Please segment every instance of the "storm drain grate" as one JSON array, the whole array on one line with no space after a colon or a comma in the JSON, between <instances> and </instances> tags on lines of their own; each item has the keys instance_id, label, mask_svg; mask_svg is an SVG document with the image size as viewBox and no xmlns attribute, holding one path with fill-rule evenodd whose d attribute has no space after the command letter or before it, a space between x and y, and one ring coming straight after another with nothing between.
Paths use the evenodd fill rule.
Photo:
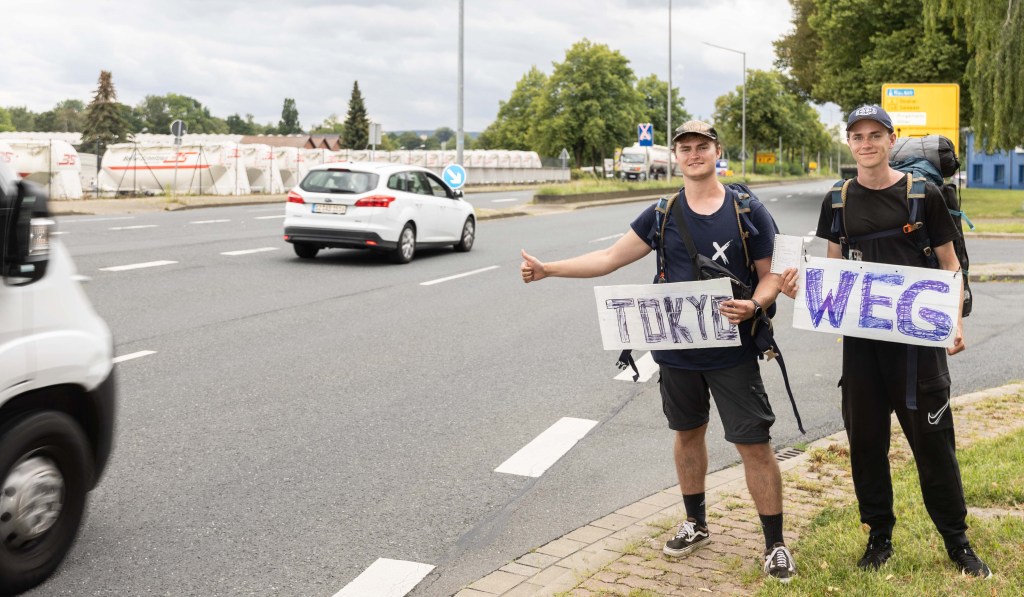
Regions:
<instances>
[{"instance_id":1,"label":"storm drain grate","mask_svg":"<svg viewBox=\"0 0 1024 597\"><path fill-rule=\"evenodd\" d=\"M780 451L775 454L776 460L780 462L794 457L799 455L803 453L803 450L794 447L790 447Z\"/></svg>"}]
</instances>

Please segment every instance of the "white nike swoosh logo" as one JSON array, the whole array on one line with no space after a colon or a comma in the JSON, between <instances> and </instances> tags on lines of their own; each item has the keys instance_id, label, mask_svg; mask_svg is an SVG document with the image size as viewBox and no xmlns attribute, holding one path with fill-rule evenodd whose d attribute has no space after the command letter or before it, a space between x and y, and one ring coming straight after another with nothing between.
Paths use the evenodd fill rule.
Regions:
<instances>
[{"instance_id":1,"label":"white nike swoosh logo","mask_svg":"<svg viewBox=\"0 0 1024 597\"><path fill-rule=\"evenodd\" d=\"M947 400L946 404L940 409L935 413L928 413L928 423L932 425L936 425L943 415L948 408L950 404L949 400Z\"/></svg>"}]
</instances>

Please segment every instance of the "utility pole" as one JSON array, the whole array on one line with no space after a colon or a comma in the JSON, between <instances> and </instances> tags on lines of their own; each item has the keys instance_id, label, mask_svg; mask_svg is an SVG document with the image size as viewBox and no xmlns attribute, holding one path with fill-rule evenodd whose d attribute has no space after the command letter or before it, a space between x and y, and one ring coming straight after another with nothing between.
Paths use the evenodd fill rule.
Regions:
<instances>
[{"instance_id":1,"label":"utility pole","mask_svg":"<svg viewBox=\"0 0 1024 597\"><path fill-rule=\"evenodd\" d=\"M667 101L666 138L666 143L671 149L673 132L672 125L672 29L672 0L669 0L668 6L669 10L668 27L668 78ZM674 160L670 160L667 176L669 181L671 180L674 167Z\"/></svg>"}]
</instances>

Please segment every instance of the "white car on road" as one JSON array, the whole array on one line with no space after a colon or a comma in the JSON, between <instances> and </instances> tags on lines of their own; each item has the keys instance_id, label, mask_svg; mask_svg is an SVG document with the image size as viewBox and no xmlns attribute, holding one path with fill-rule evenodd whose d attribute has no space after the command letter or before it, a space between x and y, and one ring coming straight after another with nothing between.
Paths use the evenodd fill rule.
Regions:
<instances>
[{"instance_id":1,"label":"white car on road","mask_svg":"<svg viewBox=\"0 0 1024 597\"><path fill-rule=\"evenodd\" d=\"M323 248L360 248L387 252L395 263L409 263L418 248L452 246L456 251L465 252L472 248L476 233L476 216L473 206L463 199L461 191L454 191L429 169L399 164L343 162L313 166L301 182L288 193L284 226L284 240L291 243L299 258L312 259Z\"/></svg>"}]
</instances>

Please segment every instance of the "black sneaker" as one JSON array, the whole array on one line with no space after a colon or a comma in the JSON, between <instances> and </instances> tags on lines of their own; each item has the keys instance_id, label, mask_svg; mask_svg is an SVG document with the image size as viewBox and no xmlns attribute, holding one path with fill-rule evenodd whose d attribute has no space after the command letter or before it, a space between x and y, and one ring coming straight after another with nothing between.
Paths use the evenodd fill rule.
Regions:
<instances>
[{"instance_id":1,"label":"black sneaker","mask_svg":"<svg viewBox=\"0 0 1024 597\"><path fill-rule=\"evenodd\" d=\"M865 552L861 559L857 562L857 566L862 570L877 570L888 561L893 554L893 548L890 537L878 535L871 535L869 539Z\"/></svg>"},{"instance_id":2,"label":"black sneaker","mask_svg":"<svg viewBox=\"0 0 1024 597\"><path fill-rule=\"evenodd\" d=\"M948 551L949 557L954 563L962 575L972 576L985 579L991 577L992 573L990 569L974 552L969 543L949 550Z\"/></svg>"},{"instance_id":3,"label":"black sneaker","mask_svg":"<svg viewBox=\"0 0 1024 597\"><path fill-rule=\"evenodd\" d=\"M707 527L702 527L697 525L695 520L688 519L681 524L677 533L674 538L666 542L663 548L663 553L668 556L679 557L689 554L710 541L710 536Z\"/></svg>"},{"instance_id":4,"label":"black sneaker","mask_svg":"<svg viewBox=\"0 0 1024 597\"><path fill-rule=\"evenodd\" d=\"M796 570L792 555L786 546L781 543L775 543L771 549L766 551L764 557L764 565L763 570L769 577L777 580L783 583L789 583L796 575Z\"/></svg>"}]
</instances>

